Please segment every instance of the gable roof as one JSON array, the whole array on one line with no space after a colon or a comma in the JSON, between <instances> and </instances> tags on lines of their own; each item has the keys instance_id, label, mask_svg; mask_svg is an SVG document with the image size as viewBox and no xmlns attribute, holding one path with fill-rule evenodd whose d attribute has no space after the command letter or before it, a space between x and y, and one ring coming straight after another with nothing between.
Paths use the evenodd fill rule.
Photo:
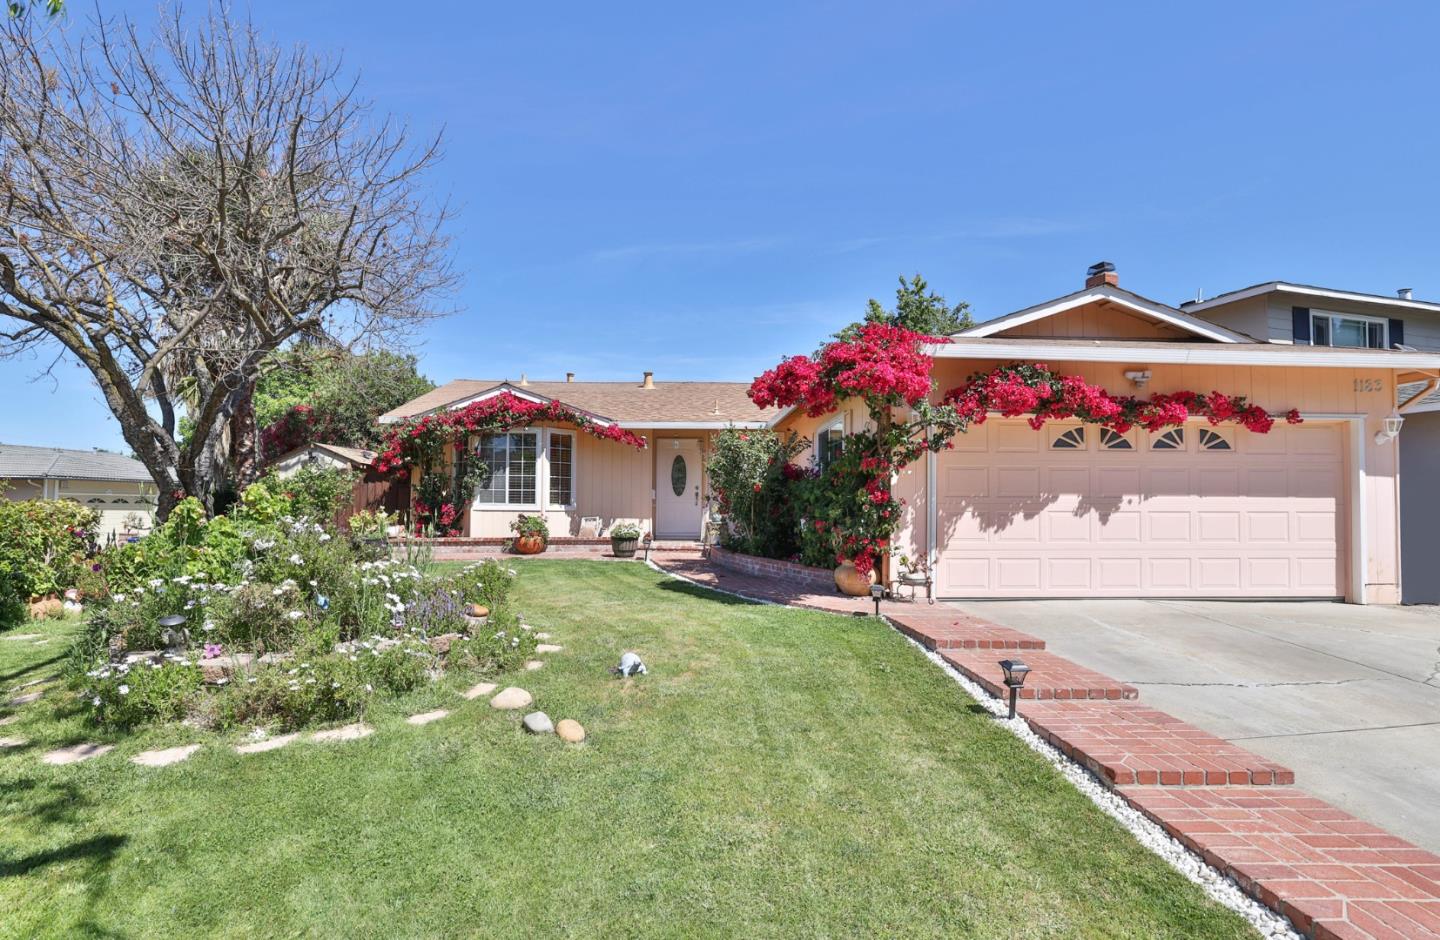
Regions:
<instances>
[{"instance_id":1,"label":"gable roof","mask_svg":"<svg viewBox=\"0 0 1440 940\"><path fill-rule=\"evenodd\" d=\"M141 462L118 454L89 450L76 450L0 443L0 479L58 479L124 482L154 482Z\"/></svg>"},{"instance_id":2,"label":"gable roof","mask_svg":"<svg viewBox=\"0 0 1440 940\"><path fill-rule=\"evenodd\" d=\"M1254 343L1253 338L1189 314L1179 309L1144 297L1114 285L1106 284L1083 289L985 322L956 334L955 338L984 338L1014 327L1052 316L1093 303L1104 302L1169 325L1206 340L1222 343Z\"/></svg>"},{"instance_id":3,"label":"gable roof","mask_svg":"<svg viewBox=\"0 0 1440 940\"><path fill-rule=\"evenodd\" d=\"M1090 361L1094 362L1252 365L1393 369L1409 371L1440 370L1440 353L1409 350L1386 350L1252 342L1234 343L1111 340L1022 337L971 337L961 334L948 343L925 346L925 352L935 358L962 358L997 360L1024 360L1043 355L1045 361Z\"/></svg>"},{"instance_id":4,"label":"gable roof","mask_svg":"<svg viewBox=\"0 0 1440 940\"><path fill-rule=\"evenodd\" d=\"M1240 301L1265 294L1280 292L1305 296L1318 300L1335 300L1382 305L1406 309L1440 312L1440 303L1402 298L1395 296L1341 290L1281 281L1271 281L1227 292L1202 301L1187 301L1180 305L1185 311L1195 312Z\"/></svg>"},{"instance_id":5,"label":"gable roof","mask_svg":"<svg viewBox=\"0 0 1440 940\"><path fill-rule=\"evenodd\" d=\"M542 401L558 401L605 422L633 428L666 427L762 427L775 410L758 408L748 396L749 382L655 382L651 389L632 382L528 381L523 385L505 380L481 380L463 379L451 381L379 417L380 423L396 423L431 412L458 407L506 391L521 397Z\"/></svg>"},{"instance_id":6,"label":"gable roof","mask_svg":"<svg viewBox=\"0 0 1440 940\"><path fill-rule=\"evenodd\" d=\"M373 450L349 447L332 444L315 442L295 448L269 462L278 463L301 453L314 450L324 453L349 463L355 467L370 467L377 456L377 452Z\"/></svg>"}]
</instances>

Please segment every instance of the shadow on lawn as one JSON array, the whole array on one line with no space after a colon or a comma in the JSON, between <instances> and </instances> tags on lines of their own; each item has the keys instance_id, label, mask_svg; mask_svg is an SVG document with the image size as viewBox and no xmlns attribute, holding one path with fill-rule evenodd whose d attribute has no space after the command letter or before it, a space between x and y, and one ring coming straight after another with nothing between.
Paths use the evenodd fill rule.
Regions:
<instances>
[{"instance_id":1,"label":"shadow on lawn","mask_svg":"<svg viewBox=\"0 0 1440 940\"><path fill-rule=\"evenodd\" d=\"M33 663L5 674L0 674L0 684L26 675L47 666L60 662L66 658L66 654L62 652L48 659Z\"/></svg>"},{"instance_id":2,"label":"shadow on lawn","mask_svg":"<svg viewBox=\"0 0 1440 940\"><path fill-rule=\"evenodd\" d=\"M74 843L64 847L17 858L0 861L0 878L23 876L39 868L59 862L84 861L107 864L118 850L128 841L126 835L106 834Z\"/></svg>"},{"instance_id":3,"label":"shadow on lawn","mask_svg":"<svg viewBox=\"0 0 1440 940\"><path fill-rule=\"evenodd\" d=\"M723 592L723 590L671 579L667 579L658 583L659 589L713 602L718 602L726 605L755 606L762 604L763 602L746 598Z\"/></svg>"}]
</instances>

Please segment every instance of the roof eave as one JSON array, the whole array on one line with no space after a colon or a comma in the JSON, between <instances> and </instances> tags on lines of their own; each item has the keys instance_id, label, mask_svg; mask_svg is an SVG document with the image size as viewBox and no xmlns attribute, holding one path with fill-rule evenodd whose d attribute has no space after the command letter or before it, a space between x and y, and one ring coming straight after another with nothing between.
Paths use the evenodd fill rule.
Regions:
<instances>
[{"instance_id":1,"label":"roof eave","mask_svg":"<svg viewBox=\"0 0 1440 940\"><path fill-rule=\"evenodd\" d=\"M1103 300L1152 318L1197 336L1220 343L1253 343L1253 338L1202 319L1190 315L1184 311L1113 286L1102 285L1097 287L1088 288L992 319L955 335L956 339L967 337L985 338L1004 330L1046 318L1098 301Z\"/></svg>"},{"instance_id":2,"label":"roof eave","mask_svg":"<svg viewBox=\"0 0 1440 940\"><path fill-rule=\"evenodd\" d=\"M1315 298L1353 302L1440 313L1440 303L1402 299L1403 298L1303 285L1280 281L1272 281L1221 294L1207 300L1184 302L1180 308L1187 312L1195 312L1224 306L1269 293L1288 293Z\"/></svg>"},{"instance_id":3,"label":"roof eave","mask_svg":"<svg viewBox=\"0 0 1440 940\"><path fill-rule=\"evenodd\" d=\"M1323 347L1324 351L1295 351L1293 346L1277 347L1270 344L1217 344L1133 346L1122 346L1098 342L1092 346L1036 342L993 340L982 343L964 343L938 344L925 347L927 354L940 359L1029 359L1042 358L1046 361L1070 361L1180 364L1224 364L1343 368L1440 369L1440 353L1403 352L1384 350L1336 350L1332 347Z\"/></svg>"}]
</instances>

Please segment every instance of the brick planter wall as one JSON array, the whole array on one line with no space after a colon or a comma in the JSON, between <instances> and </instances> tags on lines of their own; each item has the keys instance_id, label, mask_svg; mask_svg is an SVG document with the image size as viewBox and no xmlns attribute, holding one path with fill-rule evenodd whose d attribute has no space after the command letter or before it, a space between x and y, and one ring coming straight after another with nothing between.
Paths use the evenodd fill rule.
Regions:
<instances>
[{"instance_id":1,"label":"brick planter wall","mask_svg":"<svg viewBox=\"0 0 1440 940\"><path fill-rule=\"evenodd\" d=\"M774 578L800 584L812 590L830 592L837 592L833 569L817 568L786 561L742 554L734 552L716 546L711 549L711 560L716 566L741 573L761 577Z\"/></svg>"}]
</instances>

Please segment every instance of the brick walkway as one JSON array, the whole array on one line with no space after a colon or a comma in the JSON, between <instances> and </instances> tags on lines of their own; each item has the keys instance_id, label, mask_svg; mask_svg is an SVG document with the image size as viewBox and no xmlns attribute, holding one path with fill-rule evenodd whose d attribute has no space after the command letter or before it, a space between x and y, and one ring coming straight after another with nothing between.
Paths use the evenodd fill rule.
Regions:
<instances>
[{"instance_id":1,"label":"brick walkway","mask_svg":"<svg viewBox=\"0 0 1440 940\"><path fill-rule=\"evenodd\" d=\"M1004 693L998 660L1019 657L1031 666L1020 714L1035 732L1086 768L1136 808L1265 905L1289 918L1301 933L1316 940L1440 940L1440 858L1297 789L1292 771L1165 713L1138 703L1135 688L1046 651L1043 640L935 604L883 601L881 612L902 632L934 651L994 696ZM874 613L874 603L712 566L696 552L657 552L651 558L662 567L689 580L758 600L841 613Z\"/></svg>"}]
</instances>

